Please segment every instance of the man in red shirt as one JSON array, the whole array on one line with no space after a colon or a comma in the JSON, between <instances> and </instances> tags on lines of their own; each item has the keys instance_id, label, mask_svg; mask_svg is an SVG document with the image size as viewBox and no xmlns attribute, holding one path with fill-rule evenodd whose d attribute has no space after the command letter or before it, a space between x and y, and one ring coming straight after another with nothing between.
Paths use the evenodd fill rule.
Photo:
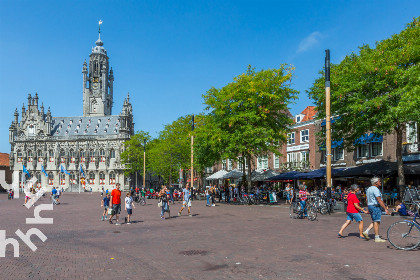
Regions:
<instances>
[{"instance_id":1,"label":"man in red shirt","mask_svg":"<svg viewBox=\"0 0 420 280\"><path fill-rule=\"evenodd\" d=\"M338 234L338 237L341 238L343 237L343 232L346 227L351 223L353 219L357 222L359 223L359 232L360 238L367 240L366 239L362 234L363 230L363 221L362 217L359 212L361 211L365 213L366 214L370 213L369 212L360 207L359 204L360 203L356 195L356 193L360 190L357 184L353 184L352 186L351 184L351 190L347 198L348 203L347 208L347 220L342 226Z\"/></svg>"},{"instance_id":2,"label":"man in red shirt","mask_svg":"<svg viewBox=\"0 0 420 280\"><path fill-rule=\"evenodd\" d=\"M111 194L110 203L110 207L113 211L110 218L109 219L109 223L112 224L112 219L115 214L116 218L116 225L120 225L118 219L119 221L119 215L121 211L121 196L120 185L118 182L116 185L116 188L112 190Z\"/></svg>"}]
</instances>

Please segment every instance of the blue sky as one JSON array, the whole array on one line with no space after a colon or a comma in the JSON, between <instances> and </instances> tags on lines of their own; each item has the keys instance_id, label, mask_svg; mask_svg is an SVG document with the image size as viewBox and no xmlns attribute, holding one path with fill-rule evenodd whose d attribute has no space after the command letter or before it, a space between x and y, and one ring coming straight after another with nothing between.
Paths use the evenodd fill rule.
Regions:
<instances>
[{"instance_id":1,"label":"blue sky","mask_svg":"<svg viewBox=\"0 0 420 280\"><path fill-rule=\"evenodd\" d=\"M123 101L129 91L134 111L135 129L148 131L154 136L167 124L183 115L203 112L202 95L212 86L221 87L231 81L233 77L245 71L248 64L260 69L276 68L283 63L292 64L295 68L294 88L300 91L299 99L291 108L291 113L296 114L312 103L305 92L311 85L324 63L324 49L331 48L331 61L336 64L362 44L372 44L402 30L413 17L419 16L420 1L212 1L18 1L0 1L0 132L0 152L9 152L8 131L16 106L21 113L22 102L27 102L28 93L38 93L41 102L52 111L52 116L82 116L82 63L87 60L97 38L98 20L103 20L101 37L114 70L114 115L121 111Z\"/></svg>"}]
</instances>

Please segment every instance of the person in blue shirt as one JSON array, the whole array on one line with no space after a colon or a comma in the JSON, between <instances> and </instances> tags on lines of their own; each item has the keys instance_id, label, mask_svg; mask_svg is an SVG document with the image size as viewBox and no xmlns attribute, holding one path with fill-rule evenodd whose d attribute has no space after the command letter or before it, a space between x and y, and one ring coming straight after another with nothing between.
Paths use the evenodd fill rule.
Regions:
<instances>
[{"instance_id":1,"label":"person in blue shirt","mask_svg":"<svg viewBox=\"0 0 420 280\"><path fill-rule=\"evenodd\" d=\"M55 187L53 187L51 192L51 196L53 203L53 204L57 205L57 200L56 202L57 195L57 191Z\"/></svg>"},{"instance_id":2,"label":"person in blue shirt","mask_svg":"<svg viewBox=\"0 0 420 280\"><path fill-rule=\"evenodd\" d=\"M396 202L397 207L393 210L395 211L391 214L392 216L397 215L404 216L408 216L407 208L406 208L405 204L398 200Z\"/></svg>"},{"instance_id":3,"label":"person in blue shirt","mask_svg":"<svg viewBox=\"0 0 420 280\"><path fill-rule=\"evenodd\" d=\"M368 188L366 192L366 196L368 208L372 221L368 228L363 232L363 236L368 240L370 240L368 234L370 229L373 228L375 233L375 242L386 242L386 240L382 239L379 234L379 226L381 222L382 211L381 208L384 209L385 213L389 216L389 212L387 207L384 203L382 199L382 195L379 189L382 184L381 179L377 177L373 177L371 180L371 187Z\"/></svg>"},{"instance_id":4,"label":"person in blue shirt","mask_svg":"<svg viewBox=\"0 0 420 280\"><path fill-rule=\"evenodd\" d=\"M104 207L104 211L102 216L101 221L107 220L107 213L109 208L110 196L108 193L101 201L101 207Z\"/></svg>"},{"instance_id":5,"label":"person in blue shirt","mask_svg":"<svg viewBox=\"0 0 420 280\"><path fill-rule=\"evenodd\" d=\"M183 205L178 214L180 217L182 212L185 207L188 207L188 214L191 218L192 217L191 210L191 192L189 189L190 187L188 183L187 182L186 188L183 189L183 197L184 195L183 201Z\"/></svg>"}]
</instances>

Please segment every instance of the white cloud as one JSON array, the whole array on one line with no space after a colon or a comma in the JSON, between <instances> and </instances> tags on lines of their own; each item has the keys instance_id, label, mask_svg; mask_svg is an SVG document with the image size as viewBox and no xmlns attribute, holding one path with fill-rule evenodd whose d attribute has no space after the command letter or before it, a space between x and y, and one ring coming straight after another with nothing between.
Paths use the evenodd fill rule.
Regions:
<instances>
[{"instance_id":1,"label":"white cloud","mask_svg":"<svg viewBox=\"0 0 420 280\"><path fill-rule=\"evenodd\" d=\"M300 53L306 51L318 43L322 36L321 32L315 31L305 38L300 42L297 51L297 53Z\"/></svg>"}]
</instances>

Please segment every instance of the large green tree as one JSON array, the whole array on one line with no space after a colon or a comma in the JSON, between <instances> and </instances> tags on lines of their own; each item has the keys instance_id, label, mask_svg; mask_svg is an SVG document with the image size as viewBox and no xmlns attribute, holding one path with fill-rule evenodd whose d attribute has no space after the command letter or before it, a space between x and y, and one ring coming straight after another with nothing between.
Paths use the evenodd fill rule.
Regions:
<instances>
[{"instance_id":1,"label":"large green tree","mask_svg":"<svg viewBox=\"0 0 420 280\"><path fill-rule=\"evenodd\" d=\"M166 125L162 131L159 134L158 138L152 141L148 152L149 164L150 168L154 173L163 177L165 181L171 183L179 177L179 169L189 169L191 164L190 160L191 148L190 144L191 122L191 116L183 116L170 124Z\"/></svg>"},{"instance_id":2,"label":"large green tree","mask_svg":"<svg viewBox=\"0 0 420 280\"><path fill-rule=\"evenodd\" d=\"M293 122L288 113L288 105L295 99L298 92L292 88L293 68L282 64L279 69L273 69L257 71L249 65L246 72L234 78L232 82L220 89L211 88L203 97L211 118L209 129L211 133L208 138L208 144L217 147L222 157L234 159L240 157L247 160L248 165L247 188L251 187L251 159L252 155L259 156L265 155L270 151L279 155L279 149L286 142L288 133Z\"/></svg>"},{"instance_id":3,"label":"large green tree","mask_svg":"<svg viewBox=\"0 0 420 280\"><path fill-rule=\"evenodd\" d=\"M368 45L361 46L358 53L353 53L345 57L341 63L331 67L331 113L336 116L332 135L333 139L344 139L344 145L349 149L354 149L353 142L367 132L375 133L383 135L395 132L397 138L396 149L396 155L398 166L399 186L405 185L402 155L402 146L403 134L407 123L420 121L420 68L419 64L420 58L420 18L416 18L402 31L385 40L376 43L373 48ZM317 106L320 118L325 118L325 100L324 77L319 77L308 92L310 97L314 99Z\"/></svg>"},{"instance_id":4,"label":"large green tree","mask_svg":"<svg viewBox=\"0 0 420 280\"><path fill-rule=\"evenodd\" d=\"M144 157L144 140L147 144L151 139L151 137L148 132L139 131L134 135L129 140L124 143L124 149L121 155L121 160L124 165L125 163L125 173L127 176L133 174L136 172L143 173ZM148 164L148 159L146 156L146 167Z\"/></svg>"}]
</instances>

